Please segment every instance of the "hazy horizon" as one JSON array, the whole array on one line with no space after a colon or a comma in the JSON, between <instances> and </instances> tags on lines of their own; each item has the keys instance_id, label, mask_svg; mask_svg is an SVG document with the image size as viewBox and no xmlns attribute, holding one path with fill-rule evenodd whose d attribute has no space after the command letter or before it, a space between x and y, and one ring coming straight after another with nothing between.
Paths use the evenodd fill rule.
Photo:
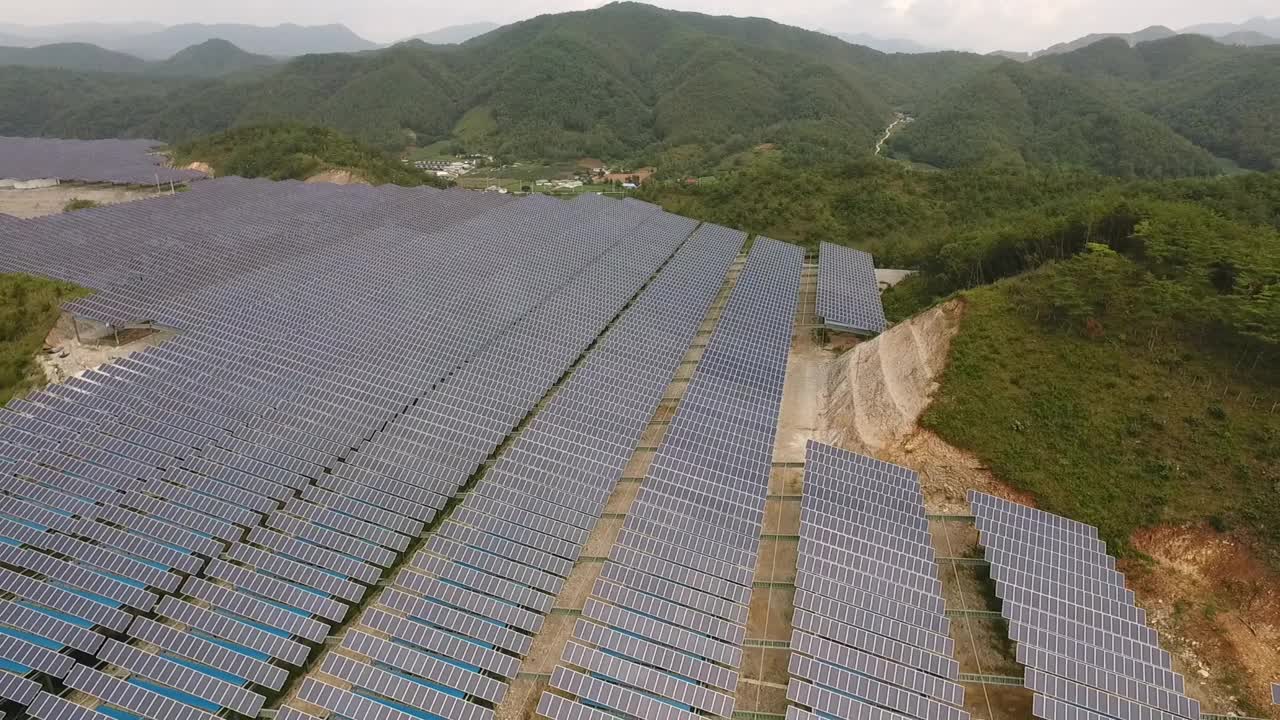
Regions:
<instances>
[{"instance_id":1,"label":"hazy horizon","mask_svg":"<svg viewBox=\"0 0 1280 720\"><path fill-rule=\"evenodd\" d=\"M1277 11L1272 0L1225 0L1210 7L1191 0L1141 0L1120 6L1099 0L879 0L872 2L833 2L806 0L784 4L759 0L665 0L656 4L673 9L724 15L761 17L814 30L902 38L939 49L1031 51L1092 33L1133 32L1156 24L1178 29L1205 23L1236 23ZM167 25L186 23L241 23L257 25L299 24L304 25L343 24L362 37L383 44L446 27L481 22L505 24L542 14L590 9L604 4L596 0L557 0L545 2L477 0L464 6L448 5L433 8L403 0L371 0L358 4L321 0L288 0L268 4L226 0L216 8L180 6L157 0L119 0L108 7L85 0L69 0L55 4L24 4L7 11L6 24L45 25L83 22L120 23L152 22Z\"/></svg>"}]
</instances>

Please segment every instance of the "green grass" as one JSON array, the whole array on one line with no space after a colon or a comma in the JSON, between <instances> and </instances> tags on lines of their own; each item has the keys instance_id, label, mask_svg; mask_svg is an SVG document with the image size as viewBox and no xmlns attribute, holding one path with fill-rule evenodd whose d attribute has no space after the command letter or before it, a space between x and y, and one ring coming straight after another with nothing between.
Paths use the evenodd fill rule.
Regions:
<instances>
[{"instance_id":1,"label":"green grass","mask_svg":"<svg viewBox=\"0 0 1280 720\"><path fill-rule=\"evenodd\" d=\"M1097 526L1109 546L1123 553L1134 529L1159 523L1206 522L1221 530L1233 529L1262 540L1272 563L1280 564L1280 413L1271 413L1272 403L1280 399L1273 384L1251 383L1241 374L1227 378L1232 366L1184 348L1173 362L1125 336L1126 327L1110 322L1106 336L1092 337L1047 326L1035 318L1026 301L1027 277L1018 277L965 293L968 308L937 398L922 422L952 443L975 452L1000 479L1035 495L1043 508Z\"/></svg>"},{"instance_id":2,"label":"green grass","mask_svg":"<svg viewBox=\"0 0 1280 720\"><path fill-rule=\"evenodd\" d=\"M448 161L454 159L454 154L450 152L454 147L455 143L447 140L442 140L423 147L411 148L406 155L407 159L413 162L424 160L433 160Z\"/></svg>"},{"instance_id":3,"label":"green grass","mask_svg":"<svg viewBox=\"0 0 1280 720\"><path fill-rule=\"evenodd\" d=\"M64 205L63 212L72 212L78 210L99 207L100 203L92 200L79 198L74 198Z\"/></svg>"},{"instance_id":4,"label":"green grass","mask_svg":"<svg viewBox=\"0 0 1280 720\"><path fill-rule=\"evenodd\" d=\"M59 307L62 302L84 295L86 291L71 285L45 279L15 274L0 274L0 405L13 398L45 385L45 377L33 358L42 350L44 339L59 317Z\"/></svg>"}]
</instances>

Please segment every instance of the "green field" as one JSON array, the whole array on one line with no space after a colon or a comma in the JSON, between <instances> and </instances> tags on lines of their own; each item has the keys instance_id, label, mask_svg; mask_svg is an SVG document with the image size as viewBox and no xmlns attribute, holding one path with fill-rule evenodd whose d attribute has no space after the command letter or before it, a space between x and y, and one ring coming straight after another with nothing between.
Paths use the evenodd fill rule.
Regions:
<instances>
[{"instance_id":1,"label":"green field","mask_svg":"<svg viewBox=\"0 0 1280 720\"><path fill-rule=\"evenodd\" d=\"M14 274L0 274L0 404L6 403L12 398L43 386L45 382L44 374L34 361L35 355L41 351L44 340L59 317L59 307L63 302L84 295L85 291L70 285L49 280Z\"/></svg>"},{"instance_id":2,"label":"green field","mask_svg":"<svg viewBox=\"0 0 1280 720\"><path fill-rule=\"evenodd\" d=\"M969 305L938 395L923 422L952 443L975 452L997 477L1035 495L1045 508L1097 526L1110 546L1122 552L1135 529L1165 523L1208 522L1219 529L1236 529L1263 539L1275 563L1280 561L1280 414L1270 410L1280 396L1273 387L1196 353L1149 352L1124 340L1124 324L1104 322L1106 336L1095 338L1045 327L1034 318L1041 284L1018 277L964 294Z\"/></svg>"}]
</instances>

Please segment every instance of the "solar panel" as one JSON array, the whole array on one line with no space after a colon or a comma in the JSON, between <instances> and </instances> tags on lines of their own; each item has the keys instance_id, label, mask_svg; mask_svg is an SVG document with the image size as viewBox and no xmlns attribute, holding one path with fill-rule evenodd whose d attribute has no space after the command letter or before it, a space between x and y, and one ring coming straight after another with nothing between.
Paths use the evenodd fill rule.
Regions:
<instances>
[{"instance_id":1,"label":"solar panel","mask_svg":"<svg viewBox=\"0 0 1280 720\"><path fill-rule=\"evenodd\" d=\"M693 708L729 715L734 706L732 695L693 689L686 678L696 678L730 692L736 687L746 606L750 596L782 387L798 295L802 252L796 247L758 237L655 456L583 613L572 643L553 674L552 686L577 698L581 708L601 707L637 717L696 717ZM541 703L568 717L580 712L546 694ZM568 665L585 668L590 676L569 669Z\"/></svg>"},{"instance_id":2,"label":"solar panel","mask_svg":"<svg viewBox=\"0 0 1280 720\"><path fill-rule=\"evenodd\" d=\"M108 640L99 654L99 658L125 670L163 685L251 717L257 715L265 700L263 696L211 675L197 671L188 666L163 657L143 651L115 640Z\"/></svg>"},{"instance_id":3,"label":"solar panel","mask_svg":"<svg viewBox=\"0 0 1280 720\"><path fill-rule=\"evenodd\" d=\"M31 702L30 706L26 710L29 715L40 720L110 720L110 716L90 709L46 692L40 692Z\"/></svg>"},{"instance_id":4,"label":"solar panel","mask_svg":"<svg viewBox=\"0 0 1280 720\"><path fill-rule=\"evenodd\" d=\"M25 678L8 672L0 674L0 698L11 700L24 706L32 702L40 691L41 684L32 679Z\"/></svg>"},{"instance_id":5,"label":"solar panel","mask_svg":"<svg viewBox=\"0 0 1280 720\"><path fill-rule=\"evenodd\" d=\"M885 329L886 324L872 257L869 253L824 242L819 248L819 272L817 294L817 313L827 325L856 332L879 333Z\"/></svg>"},{"instance_id":6,"label":"solar panel","mask_svg":"<svg viewBox=\"0 0 1280 720\"><path fill-rule=\"evenodd\" d=\"M1200 718L1199 703L1185 696L1183 678L1170 670L1171 655L1159 648L1157 633L1146 625L1145 612L1134 605L1134 599L1093 527L972 490L968 498L978 519L979 543L985 547L1012 640L1018 642L1017 659L1026 666L1025 685L1034 691L1034 714L1047 720L1062 718L1112 717L1124 720L1140 718Z\"/></svg>"},{"instance_id":7,"label":"solar panel","mask_svg":"<svg viewBox=\"0 0 1280 720\"><path fill-rule=\"evenodd\" d=\"M172 597L165 597L157 607L157 613L187 625L213 637L228 641L284 661L295 666L303 664L308 651L305 645L221 613L212 611Z\"/></svg>"},{"instance_id":8,"label":"solar panel","mask_svg":"<svg viewBox=\"0 0 1280 720\"><path fill-rule=\"evenodd\" d=\"M38 611L3 599L0 603L0 624L15 628L87 653L95 653L104 640L102 636L90 630L47 613Z\"/></svg>"},{"instance_id":9,"label":"solar panel","mask_svg":"<svg viewBox=\"0 0 1280 720\"><path fill-rule=\"evenodd\" d=\"M124 709L151 720L212 720L217 716L197 709L142 686L121 680L83 665L75 665L64 681L67 686L99 700L104 704Z\"/></svg>"},{"instance_id":10,"label":"solar panel","mask_svg":"<svg viewBox=\"0 0 1280 720\"><path fill-rule=\"evenodd\" d=\"M134 619L129 632L132 637L160 648L171 653L254 682L278 691L287 679L287 672L281 668L188 632L184 632L146 618L139 617Z\"/></svg>"},{"instance_id":11,"label":"solar panel","mask_svg":"<svg viewBox=\"0 0 1280 720\"><path fill-rule=\"evenodd\" d=\"M150 140L70 140L35 138L0 137L0 177L24 180L53 178L66 181L105 182L152 185L158 182L183 182L203 178L203 173L166 167L162 156L152 151L162 143Z\"/></svg>"},{"instance_id":12,"label":"solar panel","mask_svg":"<svg viewBox=\"0 0 1280 720\"><path fill-rule=\"evenodd\" d=\"M802 518L791 645L789 699L816 713L837 718L872 717L963 718L964 688L953 681L960 669L952 657L953 648L932 553L901 553L902 539L931 546L918 479L911 470L812 441L807 446L801 509ZM833 498L844 508L893 507L893 522L874 527L848 525L847 515L827 512Z\"/></svg>"}]
</instances>

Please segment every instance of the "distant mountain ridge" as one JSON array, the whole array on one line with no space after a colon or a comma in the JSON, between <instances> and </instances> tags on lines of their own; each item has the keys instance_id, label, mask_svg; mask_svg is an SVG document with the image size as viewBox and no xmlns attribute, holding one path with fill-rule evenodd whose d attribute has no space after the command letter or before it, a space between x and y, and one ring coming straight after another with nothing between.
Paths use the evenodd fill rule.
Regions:
<instances>
[{"instance_id":1,"label":"distant mountain ridge","mask_svg":"<svg viewBox=\"0 0 1280 720\"><path fill-rule=\"evenodd\" d=\"M147 23L112 24L108 23L80 23L67 25L31 26L0 24L0 44L16 47L32 47L65 42L91 43L105 49L130 54L146 60L164 60L185 49L215 39L226 40L248 53L278 57L289 57L314 53L345 53L372 50L381 46L359 36L344 25L336 24L313 26L286 24L269 27L241 24L205 24L193 23L165 27Z\"/></svg>"},{"instance_id":2,"label":"distant mountain ridge","mask_svg":"<svg viewBox=\"0 0 1280 720\"><path fill-rule=\"evenodd\" d=\"M1094 33L1071 41L1056 44L1042 50L1030 52L1008 51L996 51L989 54L1023 62L1043 57L1073 52L1107 39L1118 38L1125 40L1130 46L1187 34L1207 36L1222 44L1253 47L1271 45L1280 45L1280 19L1255 18L1240 24L1221 23L1196 25L1176 31L1164 26L1155 25L1133 33Z\"/></svg>"},{"instance_id":3,"label":"distant mountain ridge","mask_svg":"<svg viewBox=\"0 0 1280 720\"><path fill-rule=\"evenodd\" d=\"M53 68L83 72L137 74L165 77L210 78L277 64L278 60L267 56L248 53L226 40L212 39L179 51L166 60L150 62L129 54L109 50L87 43L57 43L30 48L12 47L0 47L0 66L8 65L38 68Z\"/></svg>"},{"instance_id":4,"label":"distant mountain ridge","mask_svg":"<svg viewBox=\"0 0 1280 720\"><path fill-rule=\"evenodd\" d=\"M477 22L475 23L463 24L444 27L430 32L416 35L408 39L421 41L430 44L442 45L447 44L459 44L497 29L502 25L491 22Z\"/></svg>"},{"instance_id":5,"label":"distant mountain ridge","mask_svg":"<svg viewBox=\"0 0 1280 720\"><path fill-rule=\"evenodd\" d=\"M132 55L104 49L91 43L53 43L35 47L0 47L0 65L17 65L22 66L56 68L79 71L128 73L141 72L147 65L146 61Z\"/></svg>"},{"instance_id":6,"label":"distant mountain ridge","mask_svg":"<svg viewBox=\"0 0 1280 720\"><path fill-rule=\"evenodd\" d=\"M1212 23L1196 25L1181 29L1183 33L1200 34L1218 38L1241 32L1256 33L1270 37L1280 39L1280 17L1271 18L1255 17L1241 23Z\"/></svg>"},{"instance_id":7,"label":"distant mountain ridge","mask_svg":"<svg viewBox=\"0 0 1280 720\"><path fill-rule=\"evenodd\" d=\"M892 37L882 37L865 33L855 33L829 32L834 36L851 44L865 46L884 53L895 53L916 54L938 52L938 48L931 48L908 38Z\"/></svg>"},{"instance_id":8,"label":"distant mountain ridge","mask_svg":"<svg viewBox=\"0 0 1280 720\"><path fill-rule=\"evenodd\" d=\"M885 53L828 35L757 18L736 18L666 10L634 2L617 2L592 10L546 15L502 27L448 48L415 40L372 52L308 55L228 80L188 82L153 75L0 67L0 134L75 137L141 136L179 143L232 128L284 121L331 127L387 151L432 147L437 153L480 153L511 161L564 161L591 156L634 166L655 165L674 176L701 176L738 166L767 144L797 166L868 156L897 112L917 118L888 144L889 155L947 168L978 164L1064 166L1120 175L1158 176L1213 174L1221 165L1206 151L1250 169L1280 169L1280 75L1274 72L1280 49L1230 46L1191 34L1130 45L1129 37L1113 37L1024 65L970 53Z\"/></svg>"}]
</instances>

